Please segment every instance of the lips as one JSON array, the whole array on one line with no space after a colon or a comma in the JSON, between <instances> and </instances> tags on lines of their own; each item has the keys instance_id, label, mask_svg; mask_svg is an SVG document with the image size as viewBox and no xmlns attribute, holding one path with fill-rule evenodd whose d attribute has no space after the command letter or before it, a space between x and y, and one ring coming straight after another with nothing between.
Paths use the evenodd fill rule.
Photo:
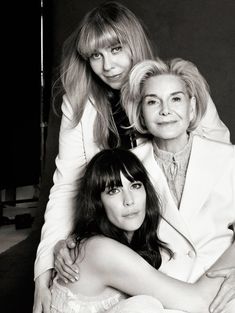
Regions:
<instances>
[{"instance_id":1,"label":"lips","mask_svg":"<svg viewBox=\"0 0 235 313\"><path fill-rule=\"evenodd\" d=\"M158 125L169 125L177 123L177 121L164 121L160 122L157 122Z\"/></svg>"},{"instance_id":2,"label":"lips","mask_svg":"<svg viewBox=\"0 0 235 313\"><path fill-rule=\"evenodd\" d=\"M124 215L122 216L126 218L131 218L136 216L136 214L137 216L139 212L138 211L134 211L136 212L132 212Z\"/></svg>"},{"instance_id":3,"label":"lips","mask_svg":"<svg viewBox=\"0 0 235 313\"><path fill-rule=\"evenodd\" d=\"M105 76L106 79L110 81L114 81L119 80L122 74L118 74L110 76Z\"/></svg>"}]
</instances>

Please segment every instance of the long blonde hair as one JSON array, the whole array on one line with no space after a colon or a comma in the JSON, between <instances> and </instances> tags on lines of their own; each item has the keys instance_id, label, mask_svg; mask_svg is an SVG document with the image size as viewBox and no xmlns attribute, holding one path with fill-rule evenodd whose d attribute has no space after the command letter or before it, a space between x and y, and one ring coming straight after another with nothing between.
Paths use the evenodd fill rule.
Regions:
<instances>
[{"instance_id":1,"label":"long blonde hair","mask_svg":"<svg viewBox=\"0 0 235 313\"><path fill-rule=\"evenodd\" d=\"M110 98L110 88L106 85L95 75L90 66L89 61L89 56L97 49L111 45L118 42L126 45L131 49L133 65L145 59L153 59L153 54L150 42L142 24L132 12L124 6L114 1L110 1L100 5L87 13L76 29L68 38L64 43L63 48L61 67L61 81L65 92L72 106L74 113L74 127L80 121L86 104L89 99L97 110L97 117L95 122L94 133L95 140L98 145L104 148L108 147L108 137L110 131L114 133L117 139L119 138L116 126L113 119L111 107L109 100Z\"/></svg>"}]
</instances>

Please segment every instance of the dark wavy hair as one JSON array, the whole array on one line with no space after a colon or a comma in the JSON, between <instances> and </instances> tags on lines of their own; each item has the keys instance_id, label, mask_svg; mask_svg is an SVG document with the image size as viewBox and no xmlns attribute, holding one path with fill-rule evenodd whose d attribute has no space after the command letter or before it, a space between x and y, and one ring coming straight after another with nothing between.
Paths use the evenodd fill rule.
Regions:
<instances>
[{"instance_id":1,"label":"dark wavy hair","mask_svg":"<svg viewBox=\"0 0 235 313\"><path fill-rule=\"evenodd\" d=\"M139 254L155 268L159 268L162 262L160 249L165 249L171 257L172 253L165 243L158 238L158 226L161 218L160 211L160 202L153 186L143 165L136 155L129 151L119 148L114 149L104 149L93 157L89 163L80 184L79 191L79 196L77 206L75 226L72 235L75 236L79 252L79 246L82 240L97 235L103 235L118 241L123 244L128 246ZM108 220L105 209L101 200L101 193L107 187L122 186L120 172L131 182L138 181L142 182L146 192L146 215L143 223L140 228L134 232L131 242L128 241L125 231L117 227Z\"/></svg>"}]
</instances>

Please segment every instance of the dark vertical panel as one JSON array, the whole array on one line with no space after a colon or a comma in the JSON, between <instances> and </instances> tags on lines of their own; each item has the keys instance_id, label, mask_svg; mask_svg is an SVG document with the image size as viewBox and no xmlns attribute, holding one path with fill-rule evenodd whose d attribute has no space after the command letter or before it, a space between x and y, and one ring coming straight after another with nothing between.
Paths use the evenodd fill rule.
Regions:
<instances>
[{"instance_id":1,"label":"dark vertical panel","mask_svg":"<svg viewBox=\"0 0 235 313\"><path fill-rule=\"evenodd\" d=\"M1 148L2 160L0 170L0 187L4 188L35 184L39 182L40 162L40 1L36 2L27 0L29 1L19 1L15 3L9 3L9 6L4 6L3 13L6 19L2 28L2 46L1 50L4 54L1 60L1 74L3 85L1 92Z\"/></svg>"}]
</instances>

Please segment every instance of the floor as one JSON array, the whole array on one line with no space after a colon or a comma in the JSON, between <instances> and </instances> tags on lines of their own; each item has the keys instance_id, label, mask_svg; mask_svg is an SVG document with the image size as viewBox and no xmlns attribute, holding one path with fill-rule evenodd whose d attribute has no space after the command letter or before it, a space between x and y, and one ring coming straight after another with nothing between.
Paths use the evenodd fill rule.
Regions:
<instances>
[{"instance_id":1,"label":"floor","mask_svg":"<svg viewBox=\"0 0 235 313\"><path fill-rule=\"evenodd\" d=\"M19 242L25 239L29 234L31 230L29 226L16 229L16 226L14 222L16 216L20 216L24 214L30 214L33 219L37 205L37 200L34 201L18 203L15 205L4 205L3 212L3 216L6 217L11 224L5 225L0 225L0 253L5 251ZM17 188L17 200L24 201L21 199L29 199L33 198L35 191L33 186L25 186L23 187Z\"/></svg>"}]
</instances>

